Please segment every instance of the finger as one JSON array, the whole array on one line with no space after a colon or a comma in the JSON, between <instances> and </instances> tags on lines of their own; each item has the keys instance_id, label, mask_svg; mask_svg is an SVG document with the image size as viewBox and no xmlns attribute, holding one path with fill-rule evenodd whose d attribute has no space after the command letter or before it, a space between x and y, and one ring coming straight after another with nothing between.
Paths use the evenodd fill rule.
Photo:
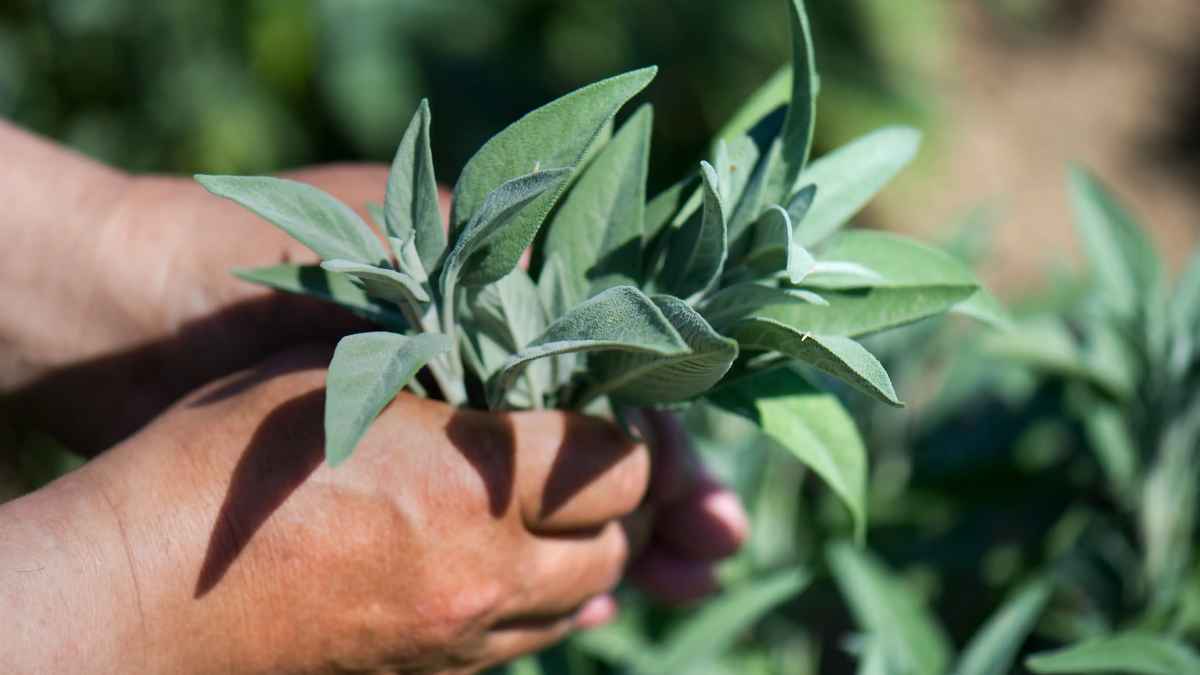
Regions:
<instances>
[{"instance_id":1,"label":"finger","mask_svg":"<svg viewBox=\"0 0 1200 675\"><path fill-rule=\"evenodd\" d=\"M654 451L654 460L648 498L653 504L666 504L679 500L689 492L703 473L703 469L692 447L687 432L673 413L646 409L633 419Z\"/></svg>"},{"instance_id":2,"label":"finger","mask_svg":"<svg viewBox=\"0 0 1200 675\"><path fill-rule=\"evenodd\" d=\"M737 495L714 480L705 478L686 497L658 508L653 537L681 556L702 560L713 560L731 556L739 550L749 535L749 522L748 517Z\"/></svg>"},{"instance_id":3,"label":"finger","mask_svg":"<svg viewBox=\"0 0 1200 675\"><path fill-rule=\"evenodd\" d=\"M710 562L678 557L658 546L648 551L630 566L628 577L640 588L649 595L666 604L681 605L689 604L715 592L719 587L714 566Z\"/></svg>"},{"instance_id":4,"label":"finger","mask_svg":"<svg viewBox=\"0 0 1200 675\"><path fill-rule=\"evenodd\" d=\"M554 620L510 623L497 627L485 638L484 655L484 668L510 661L525 655L537 652L552 646L565 638L577 627L574 616L569 615Z\"/></svg>"},{"instance_id":5,"label":"finger","mask_svg":"<svg viewBox=\"0 0 1200 675\"><path fill-rule=\"evenodd\" d=\"M648 485L651 461L645 445L633 441L612 424L596 418L562 412L525 412L510 415L515 436L517 472L516 482L524 523L534 533L552 533L599 527L634 510L642 500Z\"/></svg>"},{"instance_id":6,"label":"finger","mask_svg":"<svg viewBox=\"0 0 1200 675\"><path fill-rule=\"evenodd\" d=\"M504 616L555 616L573 611L592 598L609 592L619 583L629 556L629 544L623 528L615 520L594 533L546 537L539 538L532 543L527 562L529 573L522 575L527 584L513 598L514 605L505 607Z\"/></svg>"}]
</instances>

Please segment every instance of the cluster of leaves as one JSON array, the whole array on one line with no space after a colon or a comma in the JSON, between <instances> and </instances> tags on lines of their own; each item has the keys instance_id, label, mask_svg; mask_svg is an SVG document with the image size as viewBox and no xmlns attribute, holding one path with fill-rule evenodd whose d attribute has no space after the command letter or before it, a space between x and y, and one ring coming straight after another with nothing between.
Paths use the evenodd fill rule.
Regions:
<instances>
[{"instance_id":1,"label":"cluster of leaves","mask_svg":"<svg viewBox=\"0 0 1200 675\"><path fill-rule=\"evenodd\" d=\"M740 117L749 127L729 129L697 172L647 202L645 196L652 110L644 106L611 132L617 110L651 81L655 69L638 70L585 87L526 115L487 142L466 165L454 189L449 235L441 227L429 140L430 109L422 103L402 140L389 175L385 203L372 211L386 231L389 249L351 209L309 185L266 177L197 176L211 193L234 200L284 229L323 258L320 267L288 265L242 272L242 277L282 290L311 294L347 306L388 329L343 338L330 365L326 415L327 459L334 464L346 458L376 415L424 366L431 374L439 395L452 404L509 408L553 407L609 411L620 420L626 406L671 406L703 398L753 419L818 473L846 503L861 533L864 520L865 456L853 424L836 399L817 395L793 363L822 371L879 400L901 405L885 369L855 338L955 309L986 318L997 310L966 267L937 250L892 235L840 229L916 152L919 134L909 129L885 127L809 164L818 84L807 20L801 0L789 2L794 39L792 93L788 107ZM535 244L536 276L518 266L523 254Z\"/></svg>"}]
</instances>

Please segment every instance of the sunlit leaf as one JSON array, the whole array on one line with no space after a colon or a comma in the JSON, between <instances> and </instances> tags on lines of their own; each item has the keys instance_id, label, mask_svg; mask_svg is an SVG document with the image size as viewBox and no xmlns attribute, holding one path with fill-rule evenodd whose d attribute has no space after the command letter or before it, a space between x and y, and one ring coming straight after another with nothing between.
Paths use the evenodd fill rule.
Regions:
<instances>
[{"instance_id":1,"label":"sunlit leaf","mask_svg":"<svg viewBox=\"0 0 1200 675\"><path fill-rule=\"evenodd\" d=\"M1125 633L1097 639L1065 647L1058 650L1036 654L1026 659L1026 666L1035 673L1069 673L1074 674L1107 673L1133 675L1181 675L1185 673L1200 673L1200 655L1184 644L1166 637L1136 633Z\"/></svg>"}]
</instances>

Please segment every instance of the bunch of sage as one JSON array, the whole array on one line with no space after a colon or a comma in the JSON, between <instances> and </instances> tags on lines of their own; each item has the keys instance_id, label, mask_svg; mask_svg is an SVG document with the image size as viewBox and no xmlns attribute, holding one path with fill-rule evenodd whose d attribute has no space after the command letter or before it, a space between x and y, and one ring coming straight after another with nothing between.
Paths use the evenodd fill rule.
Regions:
<instances>
[{"instance_id":1,"label":"bunch of sage","mask_svg":"<svg viewBox=\"0 0 1200 675\"><path fill-rule=\"evenodd\" d=\"M955 309L986 318L998 310L966 267L941 251L886 233L840 230L916 153L920 134L909 128L883 128L809 163L819 87L803 0L789 0L794 54L787 102L778 100L780 77L750 99L694 173L648 201L646 192L652 109L644 105L613 130L617 111L651 82L655 68L637 70L586 86L528 114L489 140L466 164L454 188L448 235L443 227L430 147L430 108L422 101L394 156L383 205L368 206L388 245L351 208L307 184L269 177L196 176L204 187L257 213L312 249L323 261L319 266L287 265L237 272L245 280L338 303L377 323L382 330L344 337L329 367L325 423L327 460L333 465L347 458L375 417L406 385L425 393L415 374L426 368L439 396L452 405L515 409L553 407L608 412L619 420L629 406L678 406L702 400L748 416L821 476L848 506L861 533L865 515L866 457L854 424L837 399L811 385L802 368L816 369L888 404L901 405L886 370L855 338ZM518 264L532 246L532 273Z\"/></svg>"}]
</instances>

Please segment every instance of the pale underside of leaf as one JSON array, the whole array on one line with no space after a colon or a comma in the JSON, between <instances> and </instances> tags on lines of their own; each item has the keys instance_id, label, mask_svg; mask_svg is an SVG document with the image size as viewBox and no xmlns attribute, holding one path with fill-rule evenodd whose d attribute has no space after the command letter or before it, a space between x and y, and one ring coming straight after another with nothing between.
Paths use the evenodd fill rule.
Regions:
<instances>
[{"instance_id":1,"label":"pale underside of leaf","mask_svg":"<svg viewBox=\"0 0 1200 675\"><path fill-rule=\"evenodd\" d=\"M343 275L329 272L316 265L281 264L269 267L233 270L234 275L241 279L287 293L309 296L336 304L380 325L397 330L405 330L409 324L402 311L394 306L377 302L368 296L362 288Z\"/></svg>"},{"instance_id":2,"label":"pale underside of leaf","mask_svg":"<svg viewBox=\"0 0 1200 675\"><path fill-rule=\"evenodd\" d=\"M345 259L372 265L386 264L390 256L375 233L354 211L330 195L308 184L290 180L270 177L196 175L196 180L213 194L236 202L279 227L312 250L323 259Z\"/></svg>"},{"instance_id":3,"label":"pale underside of leaf","mask_svg":"<svg viewBox=\"0 0 1200 675\"><path fill-rule=\"evenodd\" d=\"M370 296L382 299L400 306L407 304L417 307L429 302L430 298L420 283L405 273L390 269L372 266L345 260L329 260L322 263L321 267L330 272L344 274L359 280Z\"/></svg>"}]
</instances>

